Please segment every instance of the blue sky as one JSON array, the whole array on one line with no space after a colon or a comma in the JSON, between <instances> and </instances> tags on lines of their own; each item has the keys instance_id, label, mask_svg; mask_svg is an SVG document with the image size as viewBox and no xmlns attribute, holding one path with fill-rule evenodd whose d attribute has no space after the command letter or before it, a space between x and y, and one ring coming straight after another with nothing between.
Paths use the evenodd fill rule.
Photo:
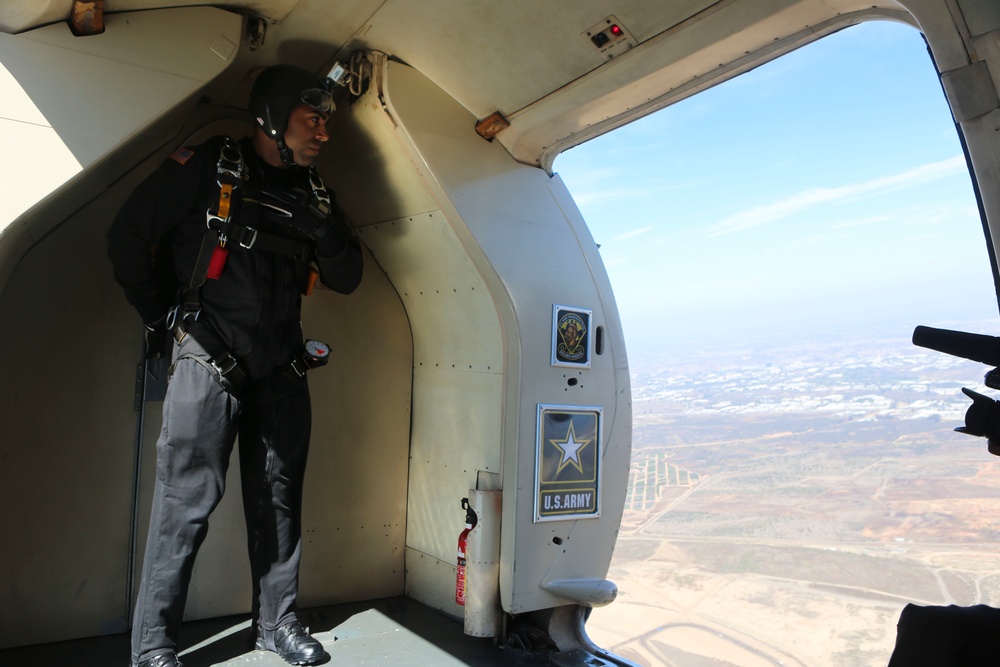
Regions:
<instances>
[{"instance_id":1,"label":"blue sky","mask_svg":"<svg viewBox=\"0 0 1000 667\"><path fill-rule=\"evenodd\" d=\"M619 304L630 354L667 341L679 343L740 336L778 339L782 332L808 331L811 336L861 330L908 337L917 323L954 328L962 321L979 320L981 333L996 333L997 306L983 232L959 140L921 34L906 25L875 21L841 31L746 74L562 154L554 166L573 194L600 248Z\"/></svg>"}]
</instances>

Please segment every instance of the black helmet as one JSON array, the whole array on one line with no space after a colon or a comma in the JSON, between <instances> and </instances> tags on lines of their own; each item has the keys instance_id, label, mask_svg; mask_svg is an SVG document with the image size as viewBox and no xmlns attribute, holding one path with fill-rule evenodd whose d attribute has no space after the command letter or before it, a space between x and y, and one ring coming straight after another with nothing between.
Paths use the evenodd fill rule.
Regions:
<instances>
[{"instance_id":1,"label":"black helmet","mask_svg":"<svg viewBox=\"0 0 1000 667\"><path fill-rule=\"evenodd\" d=\"M258 125L268 137L281 143L291 111L300 104L307 104L318 110L328 113L332 112L335 107L331 94L319 79L302 68L290 65L275 65L265 69L259 74L252 87L249 103L249 110Z\"/></svg>"}]
</instances>

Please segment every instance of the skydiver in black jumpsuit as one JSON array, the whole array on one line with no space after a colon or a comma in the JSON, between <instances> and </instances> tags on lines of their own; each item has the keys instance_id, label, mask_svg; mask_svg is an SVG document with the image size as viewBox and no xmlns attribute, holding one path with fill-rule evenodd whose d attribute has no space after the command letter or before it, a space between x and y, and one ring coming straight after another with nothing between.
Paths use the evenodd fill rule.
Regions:
<instances>
[{"instance_id":1,"label":"skydiver in black jumpsuit","mask_svg":"<svg viewBox=\"0 0 1000 667\"><path fill-rule=\"evenodd\" d=\"M196 553L206 534L209 515L222 498L229 459L237 434L252 578L256 648L274 651L291 664L317 664L329 658L321 643L305 632L295 615L301 543L301 502L311 417L300 317L301 294L310 288L316 269L323 284L344 295L355 290L363 274L360 247L312 166L327 136L326 123L333 108L332 98L316 77L294 66L274 66L260 74L251 93L250 110L257 124L252 136L238 143L220 136L200 146L180 149L132 193L108 232L108 248L116 279L147 327L147 355L156 351L157 339L172 337L173 363L163 408L163 427L157 443L156 478L148 539L132 632L132 666L178 667L177 640Z\"/></svg>"}]
</instances>

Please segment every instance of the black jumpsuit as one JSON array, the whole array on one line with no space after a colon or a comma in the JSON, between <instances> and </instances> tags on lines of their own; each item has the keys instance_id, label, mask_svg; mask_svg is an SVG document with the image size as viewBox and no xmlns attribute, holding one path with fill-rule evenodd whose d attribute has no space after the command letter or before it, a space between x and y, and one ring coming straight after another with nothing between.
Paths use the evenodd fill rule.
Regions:
<instances>
[{"instance_id":1,"label":"black jumpsuit","mask_svg":"<svg viewBox=\"0 0 1000 667\"><path fill-rule=\"evenodd\" d=\"M249 140L240 143L246 166L232 205L232 221L272 236L297 242L306 252L294 256L231 243L220 278L201 281L199 259L206 233L206 212L219 197L217 165L222 137L202 145L179 150L133 192L108 231L108 248L117 281L146 324L161 322L182 289L199 283L201 314L184 322L185 331L174 344L172 370L163 407L163 427L157 443L156 480L141 584L133 622L132 663L175 650L194 559L207 531L208 517L222 498L229 459L237 434L253 588L253 617L267 631L294 620L301 544L301 498L310 431L311 408L306 378L286 372L293 357L301 354L300 296L313 261L324 285L346 295L360 283L362 268L361 246L335 211L331 231L319 240L309 234L322 221L302 203L312 191L305 168L277 169L258 159ZM236 358L247 380L237 392L229 392L206 360L227 350ZM279 201L291 217L276 216L261 201Z\"/></svg>"}]
</instances>

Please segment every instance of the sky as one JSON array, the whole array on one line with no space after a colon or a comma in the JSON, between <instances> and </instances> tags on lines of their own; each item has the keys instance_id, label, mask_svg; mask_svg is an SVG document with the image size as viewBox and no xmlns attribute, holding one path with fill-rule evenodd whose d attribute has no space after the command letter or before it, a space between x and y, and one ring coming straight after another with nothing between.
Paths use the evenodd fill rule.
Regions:
<instances>
[{"instance_id":1,"label":"sky","mask_svg":"<svg viewBox=\"0 0 1000 667\"><path fill-rule=\"evenodd\" d=\"M864 331L907 338L917 324L955 328L975 322L979 332L998 336L996 299L983 230L958 135L921 34L899 23L870 22L838 32L734 79L561 154L553 166L573 195L597 242L615 292L630 354L662 346L743 337L777 340L786 335L818 337Z\"/></svg>"}]
</instances>

